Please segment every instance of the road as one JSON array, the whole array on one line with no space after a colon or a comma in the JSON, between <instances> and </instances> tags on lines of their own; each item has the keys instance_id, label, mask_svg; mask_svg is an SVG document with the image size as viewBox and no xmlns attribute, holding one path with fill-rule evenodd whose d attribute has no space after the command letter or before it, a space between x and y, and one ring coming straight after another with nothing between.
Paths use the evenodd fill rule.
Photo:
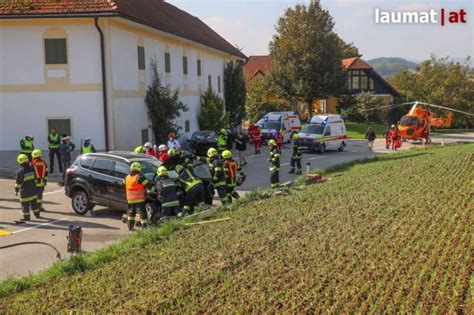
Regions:
<instances>
[{"instance_id":1,"label":"road","mask_svg":"<svg viewBox=\"0 0 474 315\"><path fill-rule=\"evenodd\" d=\"M49 243L57 248L63 257L67 257L66 249L68 226L72 224L83 226L83 250L92 251L106 246L122 238L129 233L121 220L122 212L96 207L94 217L83 217L75 215L72 211L69 198L64 195L64 190L54 183L49 183L44 197L46 211L41 219L36 219L32 215L32 221L25 224L15 225L14 221L22 217L19 203L13 192L14 181L0 178L0 235L4 232L12 234L0 237L0 246L21 242L40 241ZM49 266L56 260L54 250L42 245L27 245L4 249L0 249L0 279L10 276L18 277L26 275L31 272L37 272ZM330 166L355 160L371 157L378 153L387 153L382 140L376 142L373 152L369 151L365 141L359 140L353 140L348 142L345 152L329 151L321 155L316 153L305 153L302 161L305 172L307 162L311 163L311 169L317 168L324 169ZM244 166L243 170L247 175L247 181L240 187L241 193L261 187L269 187L268 154L268 148L263 146L261 155L255 156L250 148L247 152L249 165ZM287 145L282 154L281 183L297 177L288 173L291 151L291 147ZM450 135L444 142L459 141L472 141L474 136L467 139L464 136L460 138ZM442 136L437 136L434 142L441 142ZM404 144L404 148L411 146Z\"/></svg>"}]
</instances>

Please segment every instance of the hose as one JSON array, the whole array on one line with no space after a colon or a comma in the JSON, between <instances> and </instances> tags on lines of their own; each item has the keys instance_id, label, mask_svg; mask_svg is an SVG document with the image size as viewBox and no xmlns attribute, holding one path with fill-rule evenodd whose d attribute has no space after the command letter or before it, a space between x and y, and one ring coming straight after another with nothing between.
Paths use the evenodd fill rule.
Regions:
<instances>
[{"instance_id":1,"label":"hose","mask_svg":"<svg viewBox=\"0 0 474 315\"><path fill-rule=\"evenodd\" d=\"M0 250L23 245L44 245L49 247L53 249L56 253L56 258L60 260L61 259L61 255L58 249L54 246L50 244L45 242L40 242L33 241L29 242L24 242L9 244L11 245L0 246Z\"/></svg>"}]
</instances>

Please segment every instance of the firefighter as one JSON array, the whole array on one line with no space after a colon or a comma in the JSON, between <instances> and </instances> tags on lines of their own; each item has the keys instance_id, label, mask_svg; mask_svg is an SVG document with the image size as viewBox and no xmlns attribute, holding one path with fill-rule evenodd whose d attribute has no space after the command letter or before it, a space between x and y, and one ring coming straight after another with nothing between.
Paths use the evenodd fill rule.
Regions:
<instances>
[{"instance_id":1,"label":"firefighter","mask_svg":"<svg viewBox=\"0 0 474 315\"><path fill-rule=\"evenodd\" d=\"M167 168L161 165L157 170L157 176L155 179L155 186L162 209L164 216L173 216L179 214L181 210L179 199L177 193L177 188L173 180L169 176Z\"/></svg>"},{"instance_id":2,"label":"firefighter","mask_svg":"<svg viewBox=\"0 0 474 315\"><path fill-rule=\"evenodd\" d=\"M217 147L218 155L222 153L223 151L227 149L227 145L228 139L227 133L225 128L221 128L217 138Z\"/></svg>"},{"instance_id":3,"label":"firefighter","mask_svg":"<svg viewBox=\"0 0 474 315\"><path fill-rule=\"evenodd\" d=\"M181 146L179 142L179 141L176 140L176 136L174 132L170 132L168 135L168 139L167 147L171 149L181 150Z\"/></svg>"},{"instance_id":4,"label":"firefighter","mask_svg":"<svg viewBox=\"0 0 474 315\"><path fill-rule=\"evenodd\" d=\"M207 159L197 156L196 160L200 161L205 159L210 169L212 177L212 181L211 183L214 190L216 190L220 200L222 204L227 204L232 201L228 199L224 172L222 163L219 158L219 152L214 148L210 148L207 153Z\"/></svg>"},{"instance_id":5,"label":"firefighter","mask_svg":"<svg viewBox=\"0 0 474 315\"><path fill-rule=\"evenodd\" d=\"M21 146L20 152L21 154L25 154L28 158L30 162L32 159L32 151L34 150L34 146L33 142L34 138L32 135L26 135L25 138L20 141L20 148Z\"/></svg>"},{"instance_id":6,"label":"firefighter","mask_svg":"<svg viewBox=\"0 0 474 315\"><path fill-rule=\"evenodd\" d=\"M390 148L391 140L391 128L389 127L387 127L385 131L385 135L384 133L385 139L386 149L388 150ZM393 124L392 126L394 126Z\"/></svg>"},{"instance_id":7,"label":"firefighter","mask_svg":"<svg viewBox=\"0 0 474 315\"><path fill-rule=\"evenodd\" d=\"M30 164L29 157L25 154L20 154L17 158L17 163L22 167L18 171L16 183L15 188L15 193L16 197L20 192L20 200L23 214L23 218L17 222L22 223L26 221L30 221L30 210L32 210L36 218L40 218L40 212L37 206L36 180L36 176L34 168Z\"/></svg>"},{"instance_id":8,"label":"firefighter","mask_svg":"<svg viewBox=\"0 0 474 315\"><path fill-rule=\"evenodd\" d=\"M34 149L32 154L33 161L31 163L35 171L36 179L36 189L37 199L36 201L39 211L44 211L43 202L43 194L47 183L48 173L48 165L43 159L42 151L39 149Z\"/></svg>"},{"instance_id":9,"label":"firefighter","mask_svg":"<svg viewBox=\"0 0 474 315\"><path fill-rule=\"evenodd\" d=\"M139 146L135 148L134 151L136 153L142 154L146 154L147 151L146 150L144 146Z\"/></svg>"},{"instance_id":10,"label":"firefighter","mask_svg":"<svg viewBox=\"0 0 474 315\"><path fill-rule=\"evenodd\" d=\"M238 164L232 158L232 153L230 150L226 150L222 153L223 163L223 167L226 179L227 188L228 192L227 193L227 197L231 200L230 198L239 199L240 197L236 190L237 182L236 184L237 175L237 171L240 169Z\"/></svg>"},{"instance_id":11,"label":"firefighter","mask_svg":"<svg viewBox=\"0 0 474 315\"><path fill-rule=\"evenodd\" d=\"M80 154L95 153L96 153L96 149L95 148L91 143L91 138L89 137L84 139L84 142L81 147Z\"/></svg>"},{"instance_id":12,"label":"firefighter","mask_svg":"<svg viewBox=\"0 0 474 315\"><path fill-rule=\"evenodd\" d=\"M202 180L198 178L191 167L186 167L180 164L175 167L175 170L178 175L178 180L181 186L185 193L184 204L183 209L185 213L192 213L197 205L205 202L205 189Z\"/></svg>"},{"instance_id":13,"label":"firefighter","mask_svg":"<svg viewBox=\"0 0 474 315\"><path fill-rule=\"evenodd\" d=\"M51 132L48 136L48 147L49 151L50 167L50 174L53 174L54 170L54 158L56 154L56 157L58 162L59 172L62 173L63 171L61 160L59 154L59 148L61 143L61 139L59 134L57 133L57 129L53 127L52 129L51 127Z\"/></svg>"},{"instance_id":14,"label":"firefighter","mask_svg":"<svg viewBox=\"0 0 474 315\"><path fill-rule=\"evenodd\" d=\"M282 129L278 129L276 133L276 138L275 136L276 144L277 146L279 151L281 151L283 146L283 136L281 130Z\"/></svg>"},{"instance_id":15,"label":"firefighter","mask_svg":"<svg viewBox=\"0 0 474 315\"><path fill-rule=\"evenodd\" d=\"M163 144L158 147L158 154L157 154L159 161L164 162L168 159L168 147L165 145Z\"/></svg>"},{"instance_id":16,"label":"firefighter","mask_svg":"<svg viewBox=\"0 0 474 315\"><path fill-rule=\"evenodd\" d=\"M400 135L397 127L395 126L397 125L392 125L390 131L389 130L389 135L391 143L391 149L397 151L398 139Z\"/></svg>"},{"instance_id":17,"label":"firefighter","mask_svg":"<svg viewBox=\"0 0 474 315\"><path fill-rule=\"evenodd\" d=\"M269 140L268 144L270 151L270 159L267 160L271 163L271 167L269 169L271 174L270 178L271 188L275 188L279 187L279 180L280 158L280 152L278 149L276 141L273 139Z\"/></svg>"},{"instance_id":18,"label":"firefighter","mask_svg":"<svg viewBox=\"0 0 474 315\"><path fill-rule=\"evenodd\" d=\"M290 164L291 168L289 172L290 174L294 174L301 175L302 173L302 169L301 160L303 155L302 151L297 142L299 136L296 132L292 137L293 139L293 148L291 160Z\"/></svg>"},{"instance_id":19,"label":"firefighter","mask_svg":"<svg viewBox=\"0 0 474 315\"><path fill-rule=\"evenodd\" d=\"M149 180L141 173L142 168L139 162L133 162L130 167L130 172L125 179L124 182L126 190L126 195L129 209L128 213L127 224L130 231L134 229L137 211L140 215L142 228L148 226L147 213L145 207L145 194L146 188L151 188L151 184Z\"/></svg>"},{"instance_id":20,"label":"firefighter","mask_svg":"<svg viewBox=\"0 0 474 315\"><path fill-rule=\"evenodd\" d=\"M262 142L262 137L260 128L257 126L256 125L253 131L253 140L255 151L255 155L260 154L261 154L260 150Z\"/></svg>"}]
</instances>

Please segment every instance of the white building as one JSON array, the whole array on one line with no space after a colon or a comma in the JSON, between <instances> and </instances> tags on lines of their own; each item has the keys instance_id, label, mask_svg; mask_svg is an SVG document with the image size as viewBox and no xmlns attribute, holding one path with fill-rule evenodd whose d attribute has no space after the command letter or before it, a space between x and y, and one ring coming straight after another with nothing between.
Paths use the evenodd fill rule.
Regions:
<instances>
[{"instance_id":1,"label":"white building","mask_svg":"<svg viewBox=\"0 0 474 315\"><path fill-rule=\"evenodd\" d=\"M209 87L223 96L223 73L225 62L235 58L246 58L241 52L222 38L199 19L161 0L34 0L29 1L7 0L0 3L0 154L19 152L19 140L29 133L35 136L35 146L46 150L48 130L54 125L62 133L70 134L76 143L88 136L92 137L94 144L98 150L113 149L128 150L150 139L152 133L144 100L147 86L151 81L150 61L156 58L163 83L169 84L172 89L179 88L181 101L188 105L189 110L182 114L177 122L184 132L198 129L197 117L200 107L200 94Z\"/></svg>"}]
</instances>

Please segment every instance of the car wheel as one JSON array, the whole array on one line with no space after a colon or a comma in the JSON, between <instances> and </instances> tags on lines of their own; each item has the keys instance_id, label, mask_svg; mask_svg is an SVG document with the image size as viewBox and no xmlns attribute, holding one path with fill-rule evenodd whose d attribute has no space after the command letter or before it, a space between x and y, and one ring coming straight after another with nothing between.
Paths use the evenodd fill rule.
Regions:
<instances>
[{"instance_id":1,"label":"car wheel","mask_svg":"<svg viewBox=\"0 0 474 315\"><path fill-rule=\"evenodd\" d=\"M338 150L339 151L341 152L344 151L346 145L344 141L342 142L341 143L339 147Z\"/></svg>"},{"instance_id":2,"label":"car wheel","mask_svg":"<svg viewBox=\"0 0 474 315\"><path fill-rule=\"evenodd\" d=\"M77 190L73 195L71 201L74 212L79 215L85 215L88 211L92 209L92 205L91 204L88 196L86 192L82 190Z\"/></svg>"},{"instance_id":3,"label":"car wheel","mask_svg":"<svg viewBox=\"0 0 474 315\"><path fill-rule=\"evenodd\" d=\"M322 154L326 151L326 147L324 143L320 145L319 149L319 153Z\"/></svg>"}]
</instances>

